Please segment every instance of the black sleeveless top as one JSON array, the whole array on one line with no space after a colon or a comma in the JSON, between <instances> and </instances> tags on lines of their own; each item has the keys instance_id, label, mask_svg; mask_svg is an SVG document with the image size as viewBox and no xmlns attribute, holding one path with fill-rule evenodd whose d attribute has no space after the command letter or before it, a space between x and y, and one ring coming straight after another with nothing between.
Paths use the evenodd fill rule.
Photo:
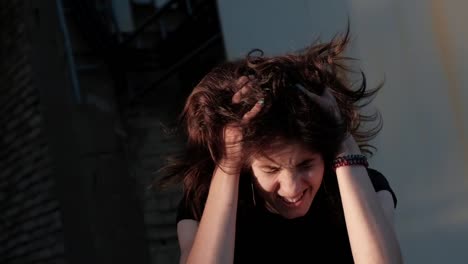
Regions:
<instances>
[{"instance_id":1,"label":"black sleeveless top","mask_svg":"<svg viewBox=\"0 0 468 264\"><path fill-rule=\"evenodd\" d=\"M249 177L241 177L236 227L235 250L235 263L354 263L352 255L336 178L336 174L332 170L325 173L323 181L306 216L293 219L286 219L277 214L269 212L262 204L261 198L255 195L256 205L253 204L253 194L251 190ZM380 172L369 168L368 173L375 191L386 190L392 194L395 208L397 203L396 197L387 180ZM178 210L176 222L185 219L195 219L186 199L182 198Z\"/></svg>"}]
</instances>

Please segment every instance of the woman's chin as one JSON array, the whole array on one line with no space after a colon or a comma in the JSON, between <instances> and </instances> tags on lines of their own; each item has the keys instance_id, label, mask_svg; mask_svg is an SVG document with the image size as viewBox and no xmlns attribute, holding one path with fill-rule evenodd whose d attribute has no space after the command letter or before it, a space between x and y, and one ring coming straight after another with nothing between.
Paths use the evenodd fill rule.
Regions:
<instances>
[{"instance_id":1,"label":"woman's chin","mask_svg":"<svg viewBox=\"0 0 468 264\"><path fill-rule=\"evenodd\" d=\"M312 189L308 189L300 200L293 203L289 203L285 201L280 198L277 198L276 201L277 206L276 207L279 214L285 218L290 219L301 217L307 214L313 199Z\"/></svg>"},{"instance_id":2,"label":"woman's chin","mask_svg":"<svg viewBox=\"0 0 468 264\"><path fill-rule=\"evenodd\" d=\"M307 211L305 212L282 212L280 215L285 218L288 219L293 219L297 218L302 217L307 213Z\"/></svg>"}]
</instances>

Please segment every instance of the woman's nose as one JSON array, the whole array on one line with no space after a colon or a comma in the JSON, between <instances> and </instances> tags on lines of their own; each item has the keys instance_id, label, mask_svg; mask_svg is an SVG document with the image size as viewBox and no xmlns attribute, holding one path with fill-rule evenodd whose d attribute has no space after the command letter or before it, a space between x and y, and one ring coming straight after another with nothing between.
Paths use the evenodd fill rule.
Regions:
<instances>
[{"instance_id":1,"label":"woman's nose","mask_svg":"<svg viewBox=\"0 0 468 264\"><path fill-rule=\"evenodd\" d=\"M278 195L288 198L295 198L298 196L300 196L303 190L302 185L303 185L300 176L297 172L293 171L284 171L280 177L280 186L279 188Z\"/></svg>"}]
</instances>

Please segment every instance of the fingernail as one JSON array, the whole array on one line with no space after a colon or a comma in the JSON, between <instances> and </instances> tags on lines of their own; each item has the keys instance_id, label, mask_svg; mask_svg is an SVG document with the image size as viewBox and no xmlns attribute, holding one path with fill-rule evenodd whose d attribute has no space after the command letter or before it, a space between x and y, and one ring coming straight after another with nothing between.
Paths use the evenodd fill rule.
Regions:
<instances>
[{"instance_id":1,"label":"fingernail","mask_svg":"<svg viewBox=\"0 0 468 264\"><path fill-rule=\"evenodd\" d=\"M259 99L258 104L263 105L264 105L264 98L260 98L262 99Z\"/></svg>"}]
</instances>

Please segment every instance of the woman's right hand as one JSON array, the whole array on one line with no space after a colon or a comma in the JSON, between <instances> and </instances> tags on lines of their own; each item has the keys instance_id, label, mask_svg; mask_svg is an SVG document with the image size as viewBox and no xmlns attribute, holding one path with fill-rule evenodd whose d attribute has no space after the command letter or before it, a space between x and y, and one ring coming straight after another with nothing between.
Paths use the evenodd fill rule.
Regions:
<instances>
[{"instance_id":1,"label":"woman's right hand","mask_svg":"<svg viewBox=\"0 0 468 264\"><path fill-rule=\"evenodd\" d=\"M224 128L224 143L225 147L224 156L219 165L219 166L226 174L233 175L239 175L242 167L243 159L242 155L243 151L242 144L243 146L243 134L242 127L252 120L262 109L264 101L260 100L246 113L243 116L240 123L233 123L227 124ZM241 103L242 99L245 98L252 88L252 81L247 77L243 76L237 80L237 84L240 89L232 96L232 103L237 104Z\"/></svg>"}]
</instances>

